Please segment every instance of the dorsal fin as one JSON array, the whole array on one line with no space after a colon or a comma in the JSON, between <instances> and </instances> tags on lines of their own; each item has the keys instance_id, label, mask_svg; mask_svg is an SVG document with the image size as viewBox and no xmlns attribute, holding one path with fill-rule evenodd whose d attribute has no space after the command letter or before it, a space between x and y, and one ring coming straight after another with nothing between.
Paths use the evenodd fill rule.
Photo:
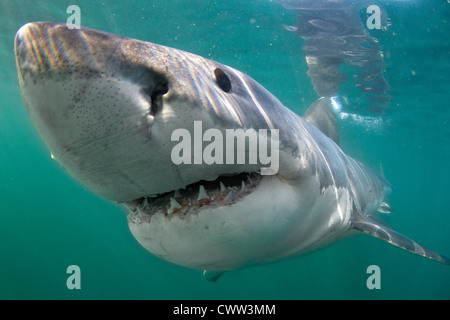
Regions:
<instances>
[{"instance_id":1,"label":"dorsal fin","mask_svg":"<svg viewBox=\"0 0 450 320\"><path fill-rule=\"evenodd\" d=\"M445 264L450 265L450 259L447 258L421 245L397 232L385 223L381 223L370 217L361 215L357 210L354 210L352 217L352 225L354 229L361 231L410 252Z\"/></svg>"},{"instance_id":2,"label":"dorsal fin","mask_svg":"<svg viewBox=\"0 0 450 320\"><path fill-rule=\"evenodd\" d=\"M321 131L331 139L337 144L339 145L339 135L336 117L333 110L332 98L326 97L322 97L315 101L308 109L305 113L303 117L308 122L313 125Z\"/></svg>"}]
</instances>

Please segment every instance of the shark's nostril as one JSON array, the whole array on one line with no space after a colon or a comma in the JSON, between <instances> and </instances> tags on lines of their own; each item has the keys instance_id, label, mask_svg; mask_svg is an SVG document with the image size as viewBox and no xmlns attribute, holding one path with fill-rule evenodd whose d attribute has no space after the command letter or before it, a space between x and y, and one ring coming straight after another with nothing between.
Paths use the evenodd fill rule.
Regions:
<instances>
[{"instance_id":1,"label":"shark's nostril","mask_svg":"<svg viewBox=\"0 0 450 320\"><path fill-rule=\"evenodd\" d=\"M169 89L168 83L165 80L164 82L158 83L153 89L152 95L163 95L167 93Z\"/></svg>"},{"instance_id":2,"label":"shark's nostril","mask_svg":"<svg viewBox=\"0 0 450 320\"><path fill-rule=\"evenodd\" d=\"M143 89L143 91L146 95L150 97L151 106L150 109L150 115L155 116L162 109L163 105L163 101L162 96L168 92L169 88L168 83L165 81L158 83L157 84L147 88Z\"/></svg>"},{"instance_id":3,"label":"shark's nostril","mask_svg":"<svg viewBox=\"0 0 450 320\"><path fill-rule=\"evenodd\" d=\"M162 96L168 92L168 84L166 83L160 83L155 89L151 95L151 105L150 114L153 116L162 109L163 105L163 103Z\"/></svg>"},{"instance_id":4,"label":"shark's nostril","mask_svg":"<svg viewBox=\"0 0 450 320\"><path fill-rule=\"evenodd\" d=\"M151 102L150 115L155 116L158 111L162 109L163 104L161 95L152 95L151 98Z\"/></svg>"}]
</instances>

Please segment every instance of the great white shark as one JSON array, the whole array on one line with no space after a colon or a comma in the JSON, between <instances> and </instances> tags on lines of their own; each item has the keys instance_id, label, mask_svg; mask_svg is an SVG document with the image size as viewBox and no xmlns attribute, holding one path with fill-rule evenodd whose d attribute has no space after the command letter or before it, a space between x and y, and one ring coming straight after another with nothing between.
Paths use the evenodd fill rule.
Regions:
<instances>
[{"instance_id":1,"label":"great white shark","mask_svg":"<svg viewBox=\"0 0 450 320\"><path fill-rule=\"evenodd\" d=\"M15 51L18 74L23 100L33 124L48 147L53 158L73 177L98 195L124 205L128 211L128 223L132 234L143 247L158 257L179 265L205 271L206 278L215 279L222 272L299 256L359 232L368 234L411 252L450 265L449 259L401 235L376 217L376 211L386 209L385 197L392 191L389 183L368 167L346 155L340 148L335 116L332 109L333 99L324 97L316 101L302 118L286 107L268 91L249 76L228 66L179 50L87 28L69 30L65 24L49 22L34 22L22 26L15 37ZM277 130L279 166L277 173L261 175L262 163L218 164L174 164L171 153L176 143L172 138L173 131L181 128L194 135L194 121L201 122L204 130L213 129L225 134L226 130Z\"/></svg>"}]
</instances>

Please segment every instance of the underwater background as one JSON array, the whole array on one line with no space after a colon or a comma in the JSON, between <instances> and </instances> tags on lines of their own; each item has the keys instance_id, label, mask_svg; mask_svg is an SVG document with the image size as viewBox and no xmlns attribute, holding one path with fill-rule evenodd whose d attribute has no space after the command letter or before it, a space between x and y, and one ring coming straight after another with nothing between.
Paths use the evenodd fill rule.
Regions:
<instances>
[{"instance_id":1,"label":"underwater background","mask_svg":"<svg viewBox=\"0 0 450 320\"><path fill-rule=\"evenodd\" d=\"M205 281L201 272L170 264L146 252L132 236L128 228L124 209L91 193L65 173L52 158L30 121L23 104L16 72L13 41L16 32L23 24L33 21L66 21L70 15L65 12L69 4L81 7L81 25L185 50L231 66L253 77L298 114L302 114L317 97L307 73L302 38L285 28L296 23L296 14L269 0L185 1L180 0L136 1L68 1L0 0L0 299L450 299L450 267L412 254L365 235L348 238L316 252L294 259L225 273L216 283ZM450 257L450 3L444 0L417 1L376 2L389 14L390 26L381 30L370 30L370 35L378 39L383 49L386 66L384 76L391 88L391 103L383 116L339 119L341 147L349 155L379 172L381 165L385 175L395 188L388 201L395 211L383 217L393 228L421 244ZM81 290L68 290L66 268L75 264L81 269ZM368 290L366 283L370 264L380 266L381 289ZM362 93L356 88L347 86L340 91L352 103Z\"/></svg>"}]
</instances>

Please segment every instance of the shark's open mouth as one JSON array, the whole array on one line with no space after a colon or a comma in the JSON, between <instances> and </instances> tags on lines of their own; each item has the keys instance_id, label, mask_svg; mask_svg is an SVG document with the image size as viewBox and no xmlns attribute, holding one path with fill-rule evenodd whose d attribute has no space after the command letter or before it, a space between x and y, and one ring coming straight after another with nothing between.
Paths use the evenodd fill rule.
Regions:
<instances>
[{"instance_id":1,"label":"shark's open mouth","mask_svg":"<svg viewBox=\"0 0 450 320\"><path fill-rule=\"evenodd\" d=\"M191 214L195 214L206 207L211 208L220 206L231 205L239 201L255 190L262 178L260 174L253 172L249 173L246 172L234 175L226 175L220 176L211 181L203 180L186 186L180 189L164 193L154 197L144 197L128 202L124 203L129 210L131 215L152 215L157 213L161 213L167 216L176 215L182 217Z\"/></svg>"}]
</instances>

